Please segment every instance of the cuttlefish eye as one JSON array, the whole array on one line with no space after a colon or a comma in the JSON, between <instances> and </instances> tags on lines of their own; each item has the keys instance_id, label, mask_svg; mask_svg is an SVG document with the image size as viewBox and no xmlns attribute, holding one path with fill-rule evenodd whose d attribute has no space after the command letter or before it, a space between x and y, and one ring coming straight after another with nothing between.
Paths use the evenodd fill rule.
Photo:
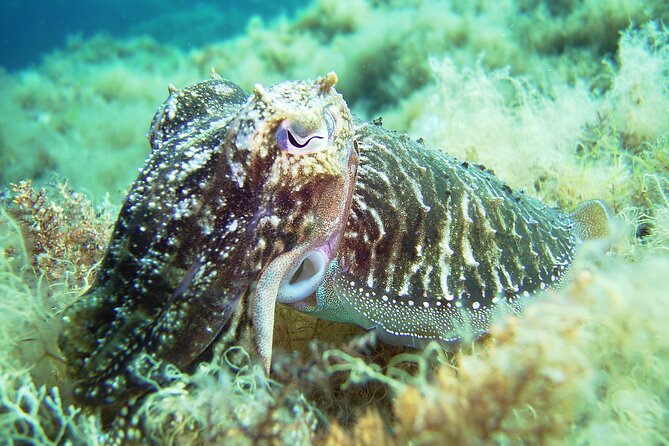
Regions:
<instances>
[{"instance_id":1,"label":"cuttlefish eye","mask_svg":"<svg viewBox=\"0 0 669 446\"><path fill-rule=\"evenodd\" d=\"M305 154L320 151L326 147L331 139L334 127L334 120L329 111L325 110L323 118L319 127L314 130L313 126L307 126L295 120L287 119L281 123L277 132L277 141L281 149L293 154Z\"/></svg>"}]
</instances>

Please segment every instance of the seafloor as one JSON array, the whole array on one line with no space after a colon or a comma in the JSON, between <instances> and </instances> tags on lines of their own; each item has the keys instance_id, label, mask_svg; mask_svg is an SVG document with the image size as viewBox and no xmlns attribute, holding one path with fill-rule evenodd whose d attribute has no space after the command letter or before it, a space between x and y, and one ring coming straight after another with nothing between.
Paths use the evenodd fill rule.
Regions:
<instances>
[{"instance_id":1,"label":"seafloor","mask_svg":"<svg viewBox=\"0 0 669 446\"><path fill-rule=\"evenodd\" d=\"M611 240L583 246L566 286L539 295L523 316L501 319L488 338L449 355L433 345L424 351L401 351L354 341L359 331L345 325L316 321L280 309L276 332L277 370L270 380L251 359L244 367L229 368L223 351L188 374L172 369L173 383L152 393L138 409L145 441L161 444L580 444L669 445L669 54L668 5L665 1L591 0L564 2L517 1L319 0L294 16L267 23L256 19L236 38L187 51L147 38L120 40L102 36L74 39L33 68L0 74L0 181L4 189L0 220L0 444L101 444L107 425L96 410L74 405L56 341L61 311L90 284L124 194L149 150L145 134L156 107L166 98L168 83L181 87L207 78L211 69L248 89L254 84L316 77L334 69L341 80L337 86L354 111L365 118L383 117L384 126L424 138L426 144L488 167L508 183L555 206L572 209L581 201L599 197L609 204L616 217Z\"/></svg>"}]
</instances>

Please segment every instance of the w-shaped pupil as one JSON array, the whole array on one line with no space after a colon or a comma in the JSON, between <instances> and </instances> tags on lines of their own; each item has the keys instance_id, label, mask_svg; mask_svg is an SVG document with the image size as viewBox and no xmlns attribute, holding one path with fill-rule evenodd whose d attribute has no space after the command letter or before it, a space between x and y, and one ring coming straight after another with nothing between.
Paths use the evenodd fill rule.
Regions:
<instances>
[{"instance_id":1,"label":"w-shaped pupil","mask_svg":"<svg viewBox=\"0 0 669 446\"><path fill-rule=\"evenodd\" d=\"M295 138L290 130L287 130L287 134L289 142L294 146L298 148L303 148L307 146L312 140L317 139L324 139L324 137L317 135L315 135L311 137L301 145Z\"/></svg>"}]
</instances>

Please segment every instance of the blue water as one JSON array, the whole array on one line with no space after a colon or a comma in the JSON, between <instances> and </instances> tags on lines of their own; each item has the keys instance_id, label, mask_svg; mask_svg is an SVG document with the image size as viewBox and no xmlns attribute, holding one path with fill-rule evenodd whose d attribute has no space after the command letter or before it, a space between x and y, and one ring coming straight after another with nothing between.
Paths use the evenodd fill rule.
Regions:
<instances>
[{"instance_id":1,"label":"blue water","mask_svg":"<svg viewBox=\"0 0 669 446\"><path fill-rule=\"evenodd\" d=\"M148 35L163 43L177 45L183 48L196 47L228 38L243 31L251 17L256 16L269 20L281 15L287 15L310 2L306 0L285 0L280 2L261 0L222 0L216 1L158 0L1 0L0 5L0 66L12 70L38 64L42 55L64 45L67 39L74 36L88 36L98 33L105 33L122 38L143 35Z\"/></svg>"}]
</instances>

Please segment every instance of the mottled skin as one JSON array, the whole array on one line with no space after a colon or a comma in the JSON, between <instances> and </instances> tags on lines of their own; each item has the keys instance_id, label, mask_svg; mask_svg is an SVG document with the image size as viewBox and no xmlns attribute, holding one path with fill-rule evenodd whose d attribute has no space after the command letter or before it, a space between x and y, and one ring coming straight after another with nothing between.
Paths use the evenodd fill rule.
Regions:
<instances>
[{"instance_id":1,"label":"mottled skin","mask_svg":"<svg viewBox=\"0 0 669 446\"><path fill-rule=\"evenodd\" d=\"M149 388L145 378L160 379L159 370L151 370L156 360L164 359L184 369L217 338L236 342L247 336L249 347L255 346L262 358L270 359L275 298L269 288L254 284L273 283L276 276L286 276L304 251L333 241L344 225L356 165L351 116L341 96L334 91L335 75L331 74L314 82L290 82L265 89L258 85L251 96L232 83L216 78L171 94L154 119L148 136L153 150L124 203L95 284L64 314L65 328L59 343L78 381L74 396L90 404L117 403ZM301 156L288 153L276 145L277 127L287 119L301 122L306 130L319 127L328 111L328 143L319 152Z\"/></svg>"},{"instance_id":2,"label":"mottled skin","mask_svg":"<svg viewBox=\"0 0 669 446\"><path fill-rule=\"evenodd\" d=\"M265 89L258 85L250 96L232 83L216 78L172 93L154 118L149 135L152 153L125 201L95 285L65 313L65 331L59 343L79 383L74 392L78 399L93 404L121 402L150 388L145 377L160 380L160 369L151 366L161 359L185 369L213 342L240 343L256 351L268 372L271 358L274 306L278 301L323 318L356 323L377 331L386 342L416 346L433 339L449 343L486 332L496 308L518 310L524 297L558 282L572 261L579 240L600 233L607 222L606 209L598 202L589 202L572 215L548 207L509 188L484 168L464 163L397 134L353 118L334 86L337 77L332 73L314 82L287 82Z\"/></svg>"},{"instance_id":3,"label":"mottled skin","mask_svg":"<svg viewBox=\"0 0 669 446\"><path fill-rule=\"evenodd\" d=\"M475 338L487 331L496 312L520 312L533 292L558 284L572 262L575 249L583 239L605 234L608 218L606 207L599 201L585 202L574 215L551 208L519 191L514 191L482 166L463 162L375 124L355 121L355 133L360 152L358 173L346 229L335 260L329 267L327 277L315 296L292 305L297 309L322 318L354 323L375 331L385 342L418 347L433 339L446 344Z\"/></svg>"}]
</instances>

